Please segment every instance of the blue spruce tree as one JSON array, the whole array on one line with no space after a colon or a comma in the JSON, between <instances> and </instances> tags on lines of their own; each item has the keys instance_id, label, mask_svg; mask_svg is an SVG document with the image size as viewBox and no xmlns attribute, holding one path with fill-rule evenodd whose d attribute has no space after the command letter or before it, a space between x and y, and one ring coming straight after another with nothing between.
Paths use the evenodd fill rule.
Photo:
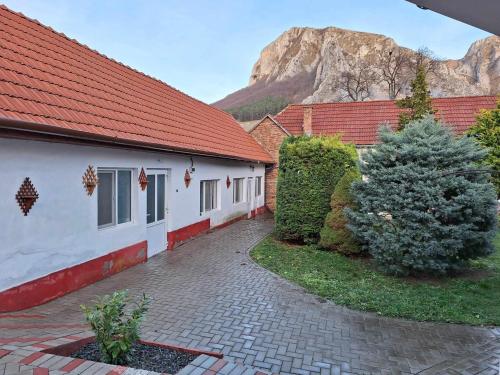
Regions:
<instances>
[{"instance_id":1,"label":"blue spruce tree","mask_svg":"<svg viewBox=\"0 0 500 375\"><path fill-rule=\"evenodd\" d=\"M354 183L352 189L357 206L356 210L347 210L349 227L360 241L365 250L369 251L382 269L391 274L404 275L411 273L432 273L443 274L466 266L468 260L490 254L493 250L492 242L496 229L496 194L487 174L477 170L477 164L487 154L469 137L456 138L449 129L428 116L421 120L412 122L397 134L384 127L380 133L381 142L363 157L361 171L366 180Z\"/></svg>"}]
</instances>

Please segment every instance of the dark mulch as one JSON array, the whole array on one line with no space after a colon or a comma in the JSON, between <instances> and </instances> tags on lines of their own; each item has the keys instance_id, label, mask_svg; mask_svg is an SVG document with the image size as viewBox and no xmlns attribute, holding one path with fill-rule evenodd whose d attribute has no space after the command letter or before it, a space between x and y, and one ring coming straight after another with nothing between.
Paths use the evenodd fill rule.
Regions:
<instances>
[{"instance_id":1,"label":"dark mulch","mask_svg":"<svg viewBox=\"0 0 500 375\"><path fill-rule=\"evenodd\" d=\"M197 355L175 350L155 346L136 343L133 346L129 356L130 360L125 366L140 369L162 373L166 373L175 374L197 357ZM71 354L71 357L83 359L97 362L101 362L101 356L99 346L94 342L82 346L77 352Z\"/></svg>"}]
</instances>

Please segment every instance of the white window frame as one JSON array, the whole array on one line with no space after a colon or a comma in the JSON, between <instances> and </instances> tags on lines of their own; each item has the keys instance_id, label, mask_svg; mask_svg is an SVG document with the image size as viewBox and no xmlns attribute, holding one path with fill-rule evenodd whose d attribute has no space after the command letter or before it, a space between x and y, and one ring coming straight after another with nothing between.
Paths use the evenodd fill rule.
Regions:
<instances>
[{"instance_id":1,"label":"white window frame","mask_svg":"<svg viewBox=\"0 0 500 375\"><path fill-rule=\"evenodd\" d=\"M233 204L238 204L242 203L246 201L245 194L245 179L246 178L243 177L239 178L234 178L233 181ZM236 185L241 182L240 196L240 200L236 200Z\"/></svg>"},{"instance_id":2,"label":"white window frame","mask_svg":"<svg viewBox=\"0 0 500 375\"><path fill-rule=\"evenodd\" d=\"M256 176L255 181L255 195L256 197L260 197L262 194L262 183L263 179L262 176Z\"/></svg>"},{"instance_id":3,"label":"white window frame","mask_svg":"<svg viewBox=\"0 0 500 375\"><path fill-rule=\"evenodd\" d=\"M129 225L134 221L134 192L133 188L134 170L129 168L97 168L97 174L102 173L108 173L112 174L113 178L112 203L112 222L110 223L99 225L97 220L97 226L99 230L103 229L112 228ZM130 220L122 223L117 223L118 219L118 171L123 171L130 172L131 179L130 180ZM99 214L98 200L96 200L97 212L97 218ZM99 189L99 184L96 188Z\"/></svg>"},{"instance_id":4,"label":"white window frame","mask_svg":"<svg viewBox=\"0 0 500 375\"><path fill-rule=\"evenodd\" d=\"M220 209L219 200L219 181L221 180L213 179L211 180L201 180L200 183L200 214L203 214L211 212ZM212 196L211 199L212 203L215 199L215 206L211 206L213 207L209 209L206 209L205 194L205 187L209 182L215 186L215 196Z\"/></svg>"},{"instance_id":5,"label":"white window frame","mask_svg":"<svg viewBox=\"0 0 500 375\"><path fill-rule=\"evenodd\" d=\"M154 206L155 220L147 224L147 218L146 221L146 226L149 227L153 226L167 222L168 214L168 200L167 196L168 182L168 172L155 173L151 171L150 173L146 173L146 175L154 175L155 190L154 199ZM164 215L163 219L159 220L158 219L158 175L165 175L164 188L165 188L164 195Z\"/></svg>"}]
</instances>

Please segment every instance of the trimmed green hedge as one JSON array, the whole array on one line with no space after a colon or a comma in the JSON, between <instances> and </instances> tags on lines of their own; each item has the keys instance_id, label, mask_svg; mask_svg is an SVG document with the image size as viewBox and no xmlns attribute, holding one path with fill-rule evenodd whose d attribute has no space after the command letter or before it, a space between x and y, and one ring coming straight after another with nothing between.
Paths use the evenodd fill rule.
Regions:
<instances>
[{"instance_id":1,"label":"trimmed green hedge","mask_svg":"<svg viewBox=\"0 0 500 375\"><path fill-rule=\"evenodd\" d=\"M325 218L330 209L330 199L335 186L347 170L353 168L357 162L357 154L354 146L342 143L339 137L317 137L302 136L286 138L280 149L279 168L277 190L277 206L275 216L277 237L283 240L296 241L302 241L306 243L316 243L319 239L319 235L324 223Z\"/></svg>"},{"instance_id":2,"label":"trimmed green hedge","mask_svg":"<svg viewBox=\"0 0 500 375\"><path fill-rule=\"evenodd\" d=\"M350 231L347 227L348 222L344 212L344 208L354 208L355 205L354 198L351 193L351 186L353 182L361 180L361 175L357 167L347 171L339 181L336 186L330 202L331 210L326 216L324 225L321 231L319 246L325 249L337 251L344 254L355 254L361 252L361 247Z\"/></svg>"}]
</instances>

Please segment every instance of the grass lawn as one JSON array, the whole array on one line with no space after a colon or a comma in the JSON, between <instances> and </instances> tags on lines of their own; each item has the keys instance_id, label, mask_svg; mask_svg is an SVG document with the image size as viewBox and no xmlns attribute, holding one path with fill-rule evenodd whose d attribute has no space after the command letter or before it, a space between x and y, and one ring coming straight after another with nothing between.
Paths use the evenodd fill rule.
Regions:
<instances>
[{"instance_id":1,"label":"grass lawn","mask_svg":"<svg viewBox=\"0 0 500 375\"><path fill-rule=\"evenodd\" d=\"M336 253L324 251L315 246L296 246L285 244L268 237L261 242L251 253L252 258L260 265L285 278L302 286L312 293L328 299L338 304L348 306L354 309L376 312L380 315L426 321L434 321L464 323L476 325L500 325L500 232L495 239L496 252L488 258L474 261L471 273L459 277L418 281L410 279L401 279L384 275L374 270L373 266L366 260L347 258Z\"/></svg>"}]
</instances>

